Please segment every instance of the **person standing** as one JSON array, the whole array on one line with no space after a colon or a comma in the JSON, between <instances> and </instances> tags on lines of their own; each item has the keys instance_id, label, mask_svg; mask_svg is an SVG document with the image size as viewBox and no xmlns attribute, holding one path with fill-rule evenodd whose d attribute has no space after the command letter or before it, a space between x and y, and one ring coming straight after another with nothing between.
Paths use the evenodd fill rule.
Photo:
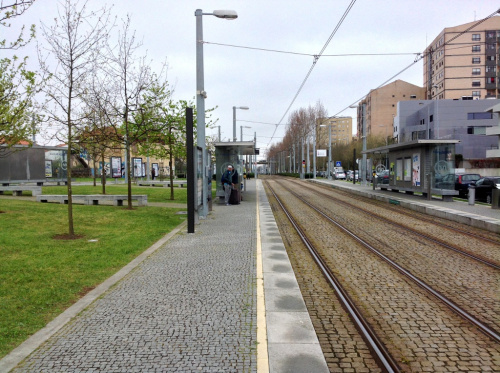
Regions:
<instances>
[{"instance_id":1,"label":"person standing","mask_svg":"<svg viewBox=\"0 0 500 373\"><path fill-rule=\"evenodd\" d=\"M234 170L232 165L228 165L227 169L223 174L221 179L221 183L222 183L225 195L225 205L229 207L229 200L231 193L231 191L238 182L238 173L235 169Z\"/></svg>"}]
</instances>

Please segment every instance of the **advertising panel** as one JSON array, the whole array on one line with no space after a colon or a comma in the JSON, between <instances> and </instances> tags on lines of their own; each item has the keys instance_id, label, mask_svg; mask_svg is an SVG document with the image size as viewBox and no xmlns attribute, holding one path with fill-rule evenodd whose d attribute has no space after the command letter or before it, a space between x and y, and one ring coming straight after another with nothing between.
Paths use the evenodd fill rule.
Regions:
<instances>
[{"instance_id":1,"label":"advertising panel","mask_svg":"<svg viewBox=\"0 0 500 373\"><path fill-rule=\"evenodd\" d=\"M412 185L415 186L420 186L421 184L420 177L420 153L414 153L412 157Z\"/></svg>"},{"instance_id":2,"label":"advertising panel","mask_svg":"<svg viewBox=\"0 0 500 373\"><path fill-rule=\"evenodd\" d=\"M111 163L112 177L115 178L120 178L122 177L121 162L121 157L111 157Z\"/></svg>"},{"instance_id":3,"label":"advertising panel","mask_svg":"<svg viewBox=\"0 0 500 373\"><path fill-rule=\"evenodd\" d=\"M50 160L45 160L45 177L47 178L51 178L53 176L52 169L52 161Z\"/></svg>"},{"instance_id":4,"label":"advertising panel","mask_svg":"<svg viewBox=\"0 0 500 373\"><path fill-rule=\"evenodd\" d=\"M133 173L132 177L142 177L142 158L135 158L135 156L132 160L133 168L132 167Z\"/></svg>"}]
</instances>

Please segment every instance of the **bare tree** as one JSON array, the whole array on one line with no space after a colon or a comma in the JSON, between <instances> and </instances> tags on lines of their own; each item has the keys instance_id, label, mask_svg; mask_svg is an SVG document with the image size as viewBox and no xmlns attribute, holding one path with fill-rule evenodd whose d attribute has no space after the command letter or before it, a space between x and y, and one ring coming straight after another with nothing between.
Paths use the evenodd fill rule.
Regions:
<instances>
[{"instance_id":1,"label":"bare tree","mask_svg":"<svg viewBox=\"0 0 500 373\"><path fill-rule=\"evenodd\" d=\"M117 119L115 123L122 121L122 125L116 132L121 134L126 152L128 192L128 209L132 209L131 165L130 144L141 142L149 131L156 131L155 126L151 126L147 100L147 93L156 83L165 86L163 69L158 75L153 73L151 67L146 62L146 56L139 57L138 53L141 43L136 40L135 31L131 31L131 23L130 16L127 16L119 33L117 45L108 48L109 53L106 76L111 79L109 87L115 94L113 114Z\"/></svg>"},{"instance_id":2,"label":"bare tree","mask_svg":"<svg viewBox=\"0 0 500 373\"><path fill-rule=\"evenodd\" d=\"M67 144L67 175L68 197L68 234L70 238L75 238L73 219L71 177L71 156L73 149L75 127L82 123L82 114L81 105L85 87L84 83L90 75L96 73L96 66L100 56L100 52L107 41L110 24L109 20L110 16L108 9L104 8L97 11L90 11L87 7L87 1L80 5L78 1L66 0L60 4L54 26L48 26L42 23L42 33L47 43L46 50L55 62L51 67L42 56L43 51L39 50L41 68L45 73L50 74L51 80L45 91L51 104L47 108L47 113L50 121L59 125L64 129L64 138Z\"/></svg>"}]
</instances>

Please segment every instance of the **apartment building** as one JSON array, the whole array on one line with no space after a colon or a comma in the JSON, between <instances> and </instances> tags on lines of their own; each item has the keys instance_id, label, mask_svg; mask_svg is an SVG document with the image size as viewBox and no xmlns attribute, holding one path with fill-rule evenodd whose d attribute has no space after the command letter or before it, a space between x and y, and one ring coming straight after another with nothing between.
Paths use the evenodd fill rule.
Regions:
<instances>
[{"instance_id":1,"label":"apartment building","mask_svg":"<svg viewBox=\"0 0 500 373\"><path fill-rule=\"evenodd\" d=\"M370 91L368 95L359 104L357 110L357 136L361 139L362 133L363 105L365 110L366 128L366 134L369 135L381 136L387 139L393 137L393 119L397 114L397 104L399 101L414 100L421 100L425 98L425 89L402 80L397 80L382 87Z\"/></svg>"},{"instance_id":2,"label":"apartment building","mask_svg":"<svg viewBox=\"0 0 500 373\"><path fill-rule=\"evenodd\" d=\"M498 82L500 66L499 58L500 50L500 16L494 16L480 23L476 21L453 27L445 28L428 46L424 55L424 86L426 94L425 99L473 99L500 98L500 87Z\"/></svg>"},{"instance_id":3,"label":"apartment building","mask_svg":"<svg viewBox=\"0 0 500 373\"><path fill-rule=\"evenodd\" d=\"M332 146L343 144L349 144L352 140L352 117L334 117L330 118L317 120L320 125L319 130L317 137L318 142L322 145L328 145L329 141L329 137L330 125L331 127L331 138Z\"/></svg>"}]
</instances>

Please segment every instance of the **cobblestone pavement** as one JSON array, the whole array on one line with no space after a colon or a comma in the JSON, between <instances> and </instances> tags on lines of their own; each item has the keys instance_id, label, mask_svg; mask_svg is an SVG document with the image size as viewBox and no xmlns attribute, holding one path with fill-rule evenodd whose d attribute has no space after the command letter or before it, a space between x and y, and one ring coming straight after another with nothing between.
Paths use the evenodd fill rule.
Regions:
<instances>
[{"instance_id":1,"label":"cobblestone pavement","mask_svg":"<svg viewBox=\"0 0 500 373\"><path fill-rule=\"evenodd\" d=\"M51 338L12 372L256 372L256 276L255 259L256 235L255 231L256 217L255 193L248 193L240 206L227 206L214 205L214 211L196 227L196 234L180 233L154 253L125 278Z\"/></svg>"}]
</instances>

